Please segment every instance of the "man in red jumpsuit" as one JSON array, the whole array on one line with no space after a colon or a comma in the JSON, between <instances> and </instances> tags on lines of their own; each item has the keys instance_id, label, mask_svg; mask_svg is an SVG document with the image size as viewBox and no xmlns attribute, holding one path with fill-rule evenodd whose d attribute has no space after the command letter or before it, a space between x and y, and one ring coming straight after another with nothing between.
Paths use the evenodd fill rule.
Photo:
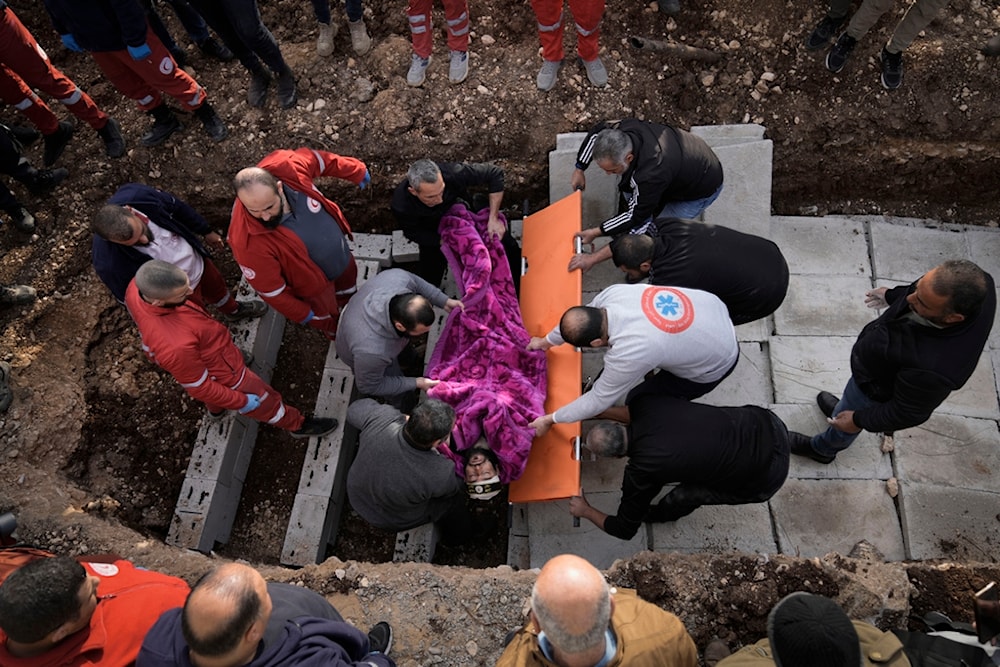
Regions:
<instances>
[{"instance_id":1,"label":"man in red jumpsuit","mask_svg":"<svg viewBox=\"0 0 1000 667\"><path fill-rule=\"evenodd\" d=\"M426 75L426 71L430 63L433 43L432 20L432 10L433 0L409 0L407 10L408 21L410 28L413 51L410 67L407 74L407 84L415 87L423 85ZM458 84L465 80L468 74L468 50L470 25L468 0L443 0L448 36L447 40L450 52L449 73L449 83Z\"/></svg>"},{"instance_id":2,"label":"man in red jumpsuit","mask_svg":"<svg viewBox=\"0 0 1000 667\"><path fill-rule=\"evenodd\" d=\"M145 635L163 612L183 605L190 589L182 579L138 568L126 560L80 563L70 557L60 556L32 561L11 573L0 586L0 663L6 667L123 667L134 664Z\"/></svg>"},{"instance_id":3,"label":"man in red jumpsuit","mask_svg":"<svg viewBox=\"0 0 1000 667\"><path fill-rule=\"evenodd\" d=\"M595 87L605 87L608 82L608 74L599 56L599 28L605 6L605 0L568 0L577 33L577 53L584 67L589 80ZM551 90L556 85L558 71L564 58L563 41L563 0L530 0L538 21L539 36L543 53L543 65L537 77L537 87L544 91Z\"/></svg>"},{"instance_id":4,"label":"man in red jumpsuit","mask_svg":"<svg viewBox=\"0 0 1000 667\"><path fill-rule=\"evenodd\" d=\"M332 341L335 337L341 309L356 291L357 267L348 245L351 230L339 206L321 193L312 182L318 177L335 177L350 181L364 189L371 179L363 161L323 151L300 148L296 150L278 150L268 155L256 166L241 170L233 180L236 196L227 239L247 281L269 305L290 320L323 331Z\"/></svg>"},{"instance_id":5,"label":"man in red jumpsuit","mask_svg":"<svg viewBox=\"0 0 1000 667\"><path fill-rule=\"evenodd\" d=\"M233 342L229 330L222 324L210 317L204 309L187 298L193 293L187 275L181 268L160 260L151 260L140 267L126 290L125 303L140 332L144 351L152 361L169 372L194 399L204 402L211 418L219 418L224 410L235 410L254 419L288 431L297 439L325 435L337 428L338 420L330 418L304 417L299 410L284 403L280 394L246 366L243 355Z\"/></svg>"},{"instance_id":6,"label":"man in red jumpsuit","mask_svg":"<svg viewBox=\"0 0 1000 667\"><path fill-rule=\"evenodd\" d=\"M7 4L6 0L0 0L0 100L17 109L42 133L44 140L43 164L48 167L55 163L73 134L73 124L60 121L32 89L38 88L63 103L70 112L93 128L104 142L108 158L119 158L125 153L125 143L117 122L96 106L93 100L63 73L52 65L45 52Z\"/></svg>"}]
</instances>

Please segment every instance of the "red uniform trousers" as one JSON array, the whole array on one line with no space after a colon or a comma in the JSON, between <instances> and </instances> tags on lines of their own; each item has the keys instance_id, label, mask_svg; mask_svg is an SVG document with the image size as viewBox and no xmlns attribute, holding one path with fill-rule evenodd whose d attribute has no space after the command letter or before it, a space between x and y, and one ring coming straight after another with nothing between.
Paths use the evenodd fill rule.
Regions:
<instances>
[{"instance_id":1,"label":"red uniform trousers","mask_svg":"<svg viewBox=\"0 0 1000 667\"><path fill-rule=\"evenodd\" d=\"M214 263L207 256L204 260L204 269L200 280L191 297L203 307L209 305L228 315L234 314L239 308L238 304L225 282L224 278Z\"/></svg>"},{"instance_id":2,"label":"red uniform trousers","mask_svg":"<svg viewBox=\"0 0 1000 667\"><path fill-rule=\"evenodd\" d=\"M334 280L329 282L326 290L317 295L310 297L303 297L303 301L309 304L314 313L321 312L329 314L321 316L314 316L306 326L318 329L326 334L331 340L335 338L339 322L340 313L350 299L357 291L357 266L352 253L347 268Z\"/></svg>"},{"instance_id":3,"label":"red uniform trousers","mask_svg":"<svg viewBox=\"0 0 1000 667\"><path fill-rule=\"evenodd\" d=\"M258 408L245 414L249 417L285 430L295 431L301 428L304 418L301 412L294 407L283 403L282 395L247 367L241 377L229 388L247 394L255 394L260 397L261 402ZM213 412L222 412L226 408L211 405L206 403L206 407Z\"/></svg>"},{"instance_id":4,"label":"red uniform trousers","mask_svg":"<svg viewBox=\"0 0 1000 667\"><path fill-rule=\"evenodd\" d=\"M411 32L411 38L414 53L423 59L431 56L433 40L431 15L433 0L409 0L407 11L408 20ZM448 34L448 46L451 51L468 51L470 23L467 0L443 0Z\"/></svg>"},{"instance_id":5,"label":"red uniform trousers","mask_svg":"<svg viewBox=\"0 0 1000 667\"><path fill-rule=\"evenodd\" d=\"M133 60L127 50L104 52L89 52L105 75L122 94L136 101L141 110L148 111L163 103L160 90L175 98L188 111L199 108L206 100L206 92L193 78L177 66L169 52L151 30L147 29L147 44L151 50L151 55L140 61Z\"/></svg>"},{"instance_id":6,"label":"red uniform trousers","mask_svg":"<svg viewBox=\"0 0 1000 667\"><path fill-rule=\"evenodd\" d=\"M44 134L53 134L58 128L58 119L49 107L35 93L31 88L37 88L50 95L66 106L69 111L96 130L103 128L108 121L108 115L99 109L91 98L77 87L74 82L51 64L48 57L31 34L18 19L9 6L6 11L0 12L0 100L20 111Z\"/></svg>"},{"instance_id":7,"label":"red uniform trousers","mask_svg":"<svg viewBox=\"0 0 1000 667\"><path fill-rule=\"evenodd\" d=\"M604 0L569 0L569 4L575 23L577 34L577 53L582 60L589 62L597 58L599 49L599 29L605 6ZM537 17L540 41L542 46L544 61L560 61L564 59L563 40L563 0L531 0L531 4Z\"/></svg>"}]
</instances>

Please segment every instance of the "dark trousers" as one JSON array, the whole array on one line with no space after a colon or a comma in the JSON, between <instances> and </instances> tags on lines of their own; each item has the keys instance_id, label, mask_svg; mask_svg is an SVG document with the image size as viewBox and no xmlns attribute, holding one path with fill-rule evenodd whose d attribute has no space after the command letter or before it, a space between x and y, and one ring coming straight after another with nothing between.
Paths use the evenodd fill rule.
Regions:
<instances>
[{"instance_id":1,"label":"dark trousers","mask_svg":"<svg viewBox=\"0 0 1000 667\"><path fill-rule=\"evenodd\" d=\"M638 396L649 394L670 396L687 400L693 400L710 392L728 377L734 370L738 362L739 356L736 361L722 377L715 381L705 383L701 383L679 377L665 370L661 370L648 378L629 392L626 398L626 405Z\"/></svg>"},{"instance_id":2,"label":"dark trousers","mask_svg":"<svg viewBox=\"0 0 1000 667\"><path fill-rule=\"evenodd\" d=\"M0 126L0 172L14 177L19 180L23 180L27 173L32 170L27 161L23 161L19 145L13 139L5 127ZM0 181L0 208L12 215L22 206L15 196L4 183Z\"/></svg>"},{"instance_id":3,"label":"dark trousers","mask_svg":"<svg viewBox=\"0 0 1000 667\"><path fill-rule=\"evenodd\" d=\"M276 74L280 74L288 70L277 43L272 34L262 22L256 0L188 0L191 4L244 66L251 72L261 71L261 61Z\"/></svg>"}]
</instances>

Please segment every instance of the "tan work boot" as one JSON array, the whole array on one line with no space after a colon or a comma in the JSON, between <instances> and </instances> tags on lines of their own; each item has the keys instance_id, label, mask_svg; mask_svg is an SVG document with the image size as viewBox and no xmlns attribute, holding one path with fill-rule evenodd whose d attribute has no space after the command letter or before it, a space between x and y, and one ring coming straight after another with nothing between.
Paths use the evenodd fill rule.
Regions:
<instances>
[{"instance_id":1,"label":"tan work boot","mask_svg":"<svg viewBox=\"0 0 1000 667\"><path fill-rule=\"evenodd\" d=\"M337 24L332 22L330 24L318 23L319 31L319 35L317 41L317 52L320 57L329 57L334 51L334 39L338 30Z\"/></svg>"},{"instance_id":2,"label":"tan work boot","mask_svg":"<svg viewBox=\"0 0 1000 667\"><path fill-rule=\"evenodd\" d=\"M371 49L372 41L367 32L363 18L357 21L349 21L349 28L353 49L357 55L364 55Z\"/></svg>"}]
</instances>

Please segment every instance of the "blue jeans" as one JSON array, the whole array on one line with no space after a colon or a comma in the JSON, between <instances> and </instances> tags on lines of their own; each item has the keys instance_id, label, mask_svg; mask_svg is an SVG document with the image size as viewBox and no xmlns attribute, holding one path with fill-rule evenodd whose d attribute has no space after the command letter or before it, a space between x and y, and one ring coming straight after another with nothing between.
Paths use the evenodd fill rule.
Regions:
<instances>
[{"instance_id":1,"label":"blue jeans","mask_svg":"<svg viewBox=\"0 0 1000 667\"><path fill-rule=\"evenodd\" d=\"M717 199L724 187L721 183L717 190L711 196L696 200L668 202L660 211L656 216L657 219L668 217L684 219L695 219L710 205Z\"/></svg>"},{"instance_id":2,"label":"blue jeans","mask_svg":"<svg viewBox=\"0 0 1000 667\"><path fill-rule=\"evenodd\" d=\"M828 456L834 456L839 452L848 448L861 432L851 434L840 431L831 426L823 433L813 436L811 443L812 447L817 453ZM842 397L834 409L833 416L845 410L857 411L878 404L865 395L856 384L852 377L845 387Z\"/></svg>"},{"instance_id":3,"label":"blue jeans","mask_svg":"<svg viewBox=\"0 0 1000 667\"><path fill-rule=\"evenodd\" d=\"M329 0L311 0L316 18L319 23L330 24L331 20L331 16ZM346 0L346 13L350 21L355 22L363 18L363 9L362 0Z\"/></svg>"}]
</instances>

